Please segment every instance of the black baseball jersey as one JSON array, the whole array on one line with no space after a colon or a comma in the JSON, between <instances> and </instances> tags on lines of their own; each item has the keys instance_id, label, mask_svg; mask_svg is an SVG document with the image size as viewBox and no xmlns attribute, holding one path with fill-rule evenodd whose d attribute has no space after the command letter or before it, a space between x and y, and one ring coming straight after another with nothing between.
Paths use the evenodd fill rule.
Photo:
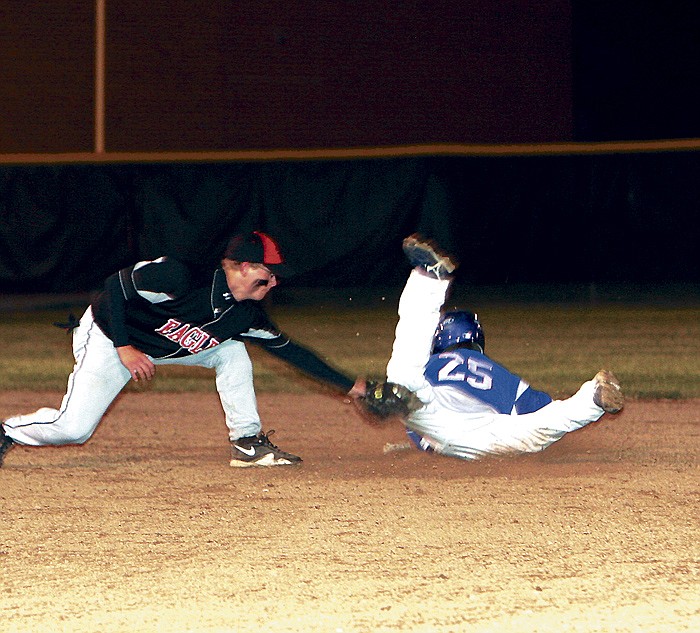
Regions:
<instances>
[{"instance_id":1,"label":"black baseball jersey","mask_svg":"<svg viewBox=\"0 0 700 633\"><path fill-rule=\"evenodd\" d=\"M131 345L150 356L157 359L183 357L209 349L229 339L254 342L263 346L266 350L319 379L330 383L348 392L354 382L328 365L315 354L292 341L271 321L260 303L252 300L237 301L231 294L226 281L224 270L220 267L213 272L201 272L172 257L162 257L152 261L143 261L121 270L106 280L104 289L91 304L95 321L116 347Z\"/></svg>"}]
</instances>

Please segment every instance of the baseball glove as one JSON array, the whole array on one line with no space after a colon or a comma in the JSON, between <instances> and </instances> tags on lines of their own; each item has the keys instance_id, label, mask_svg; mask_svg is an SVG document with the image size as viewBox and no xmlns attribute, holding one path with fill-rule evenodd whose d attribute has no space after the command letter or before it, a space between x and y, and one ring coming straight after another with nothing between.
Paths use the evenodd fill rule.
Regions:
<instances>
[{"instance_id":1,"label":"baseball glove","mask_svg":"<svg viewBox=\"0 0 700 633\"><path fill-rule=\"evenodd\" d=\"M367 380L365 394L358 399L358 403L362 410L374 417L383 420L396 416L404 418L414 411L420 409L423 405L414 392L401 385L387 381L373 380Z\"/></svg>"}]
</instances>

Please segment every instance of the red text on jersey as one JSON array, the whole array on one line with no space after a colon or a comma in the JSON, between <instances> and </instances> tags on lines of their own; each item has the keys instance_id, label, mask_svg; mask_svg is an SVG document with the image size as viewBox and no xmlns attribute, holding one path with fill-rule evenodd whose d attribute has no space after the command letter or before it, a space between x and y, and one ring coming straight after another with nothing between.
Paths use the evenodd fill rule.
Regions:
<instances>
[{"instance_id":1,"label":"red text on jersey","mask_svg":"<svg viewBox=\"0 0 700 633\"><path fill-rule=\"evenodd\" d=\"M171 341L176 343L193 354L213 347L220 344L220 341L213 337L201 328L173 319L169 319L164 325L156 330L156 332Z\"/></svg>"}]
</instances>

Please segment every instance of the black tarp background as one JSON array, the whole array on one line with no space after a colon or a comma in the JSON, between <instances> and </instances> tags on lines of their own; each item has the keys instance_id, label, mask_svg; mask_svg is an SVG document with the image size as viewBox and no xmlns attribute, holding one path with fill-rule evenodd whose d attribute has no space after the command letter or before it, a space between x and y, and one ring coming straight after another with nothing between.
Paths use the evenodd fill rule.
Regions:
<instances>
[{"instance_id":1,"label":"black tarp background","mask_svg":"<svg viewBox=\"0 0 700 633\"><path fill-rule=\"evenodd\" d=\"M392 284L404 279L400 240L415 230L434 238L461 259L461 278L478 283L533 282L656 282L700 282L698 212L700 188L700 156L690 152L572 156L440 157L269 162L34 165L0 166L0 293L91 292L114 270L138 260L168 254L215 266L230 234L258 228L276 236L299 275L286 283L301 287L341 287Z\"/></svg>"}]
</instances>

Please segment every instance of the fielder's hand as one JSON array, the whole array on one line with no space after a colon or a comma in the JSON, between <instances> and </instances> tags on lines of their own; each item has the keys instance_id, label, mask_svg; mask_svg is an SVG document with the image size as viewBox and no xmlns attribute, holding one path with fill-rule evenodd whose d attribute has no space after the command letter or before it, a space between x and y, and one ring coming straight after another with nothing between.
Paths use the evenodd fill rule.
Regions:
<instances>
[{"instance_id":1,"label":"fielder's hand","mask_svg":"<svg viewBox=\"0 0 700 633\"><path fill-rule=\"evenodd\" d=\"M131 345L116 347L117 352L122 363L129 371L134 381L137 382L140 380L151 380L155 374L156 367L146 354L145 354Z\"/></svg>"}]
</instances>

